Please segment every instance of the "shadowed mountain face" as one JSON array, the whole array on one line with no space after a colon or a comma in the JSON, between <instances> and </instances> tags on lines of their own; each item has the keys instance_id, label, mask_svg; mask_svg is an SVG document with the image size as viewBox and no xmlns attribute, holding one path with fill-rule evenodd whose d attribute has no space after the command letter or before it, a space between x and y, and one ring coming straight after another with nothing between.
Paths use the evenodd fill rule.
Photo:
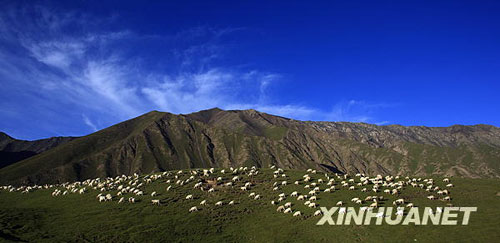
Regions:
<instances>
[{"instance_id":1,"label":"shadowed mountain face","mask_svg":"<svg viewBox=\"0 0 500 243\"><path fill-rule=\"evenodd\" d=\"M60 145L70 141L77 137L54 137L50 138L31 141L21 140L15 139L0 131L0 168L7 166L16 162L33 156Z\"/></svg>"},{"instance_id":2,"label":"shadowed mountain face","mask_svg":"<svg viewBox=\"0 0 500 243\"><path fill-rule=\"evenodd\" d=\"M83 137L78 138L37 155L0 169L0 184L11 183L51 183L99 177L177 169L207 167L253 166L266 167L274 165L284 168L304 169L309 168L344 173L423 175L454 175L466 177L500 177L500 128L487 125L463 126L458 125L444 128L390 126L379 126L361 123L335 122L304 122L258 112L254 110L230 111L211 109L186 115L177 115L154 111Z\"/></svg>"}]
</instances>

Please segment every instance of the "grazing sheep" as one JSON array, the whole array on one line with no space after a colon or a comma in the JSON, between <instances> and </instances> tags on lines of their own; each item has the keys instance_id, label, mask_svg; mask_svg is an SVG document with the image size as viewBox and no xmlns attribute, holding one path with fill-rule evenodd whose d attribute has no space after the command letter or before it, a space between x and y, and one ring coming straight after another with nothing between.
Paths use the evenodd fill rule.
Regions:
<instances>
[{"instance_id":1,"label":"grazing sheep","mask_svg":"<svg viewBox=\"0 0 500 243\"><path fill-rule=\"evenodd\" d=\"M135 203L135 198L131 197L130 197L128 201L131 203Z\"/></svg>"},{"instance_id":2,"label":"grazing sheep","mask_svg":"<svg viewBox=\"0 0 500 243\"><path fill-rule=\"evenodd\" d=\"M285 210L284 211L285 215L287 213L292 213L292 209L290 208L288 208Z\"/></svg>"},{"instance_id":3,"label":"grazing sheep","mask_svg":"<svg viewBox=\"0 0 500 243\"><path fill-rule=\"evenodd\" d=\"M301 216L301 212L300 211L296 211L293 215L295 217Z\"/></svg>"},{"instance_id":4,"label":"grazing sheep","mask_svg":"<svg viewBox=\"0 0 500 243\"><path fill-rule=\"evenodd\" d=\"M442 208L441 207L437 207L436 210L437 215L438 214L442 213Z\"/></svg>"},{"instance_id":5,"label":"grazing sheep","mask_svg":"<svg viewBox=\"0 0 500 243\"><path fill-rule=\"evenodd\" d=\"M292 206L292 203L290 202L288 202L283 205L285 206L283 207L288 208Z\"/></svg>"},{"instance_id":6,"label":"grazing sheep","mask_svg":"<svg viewBox=\"0 0 500 243\"><path fill-rule=\"evenodd\" d=\"M192 200L193 199L193 195L189 194L191 195L187 195L185 199L188 200Z\"/></svg>"},{"instance_id":7,"label":"grazing sheep","mask_svg":"<svg viewBox=\"0 0 500 243\"><path fill-rule=\"evenodd\" d=\"M189 211L190 212L194 212L198 211L198 210L196 206L194 206L190 208Z\"/></svg>"},{"instance_id":8,"label":"grazing sheep","mask_svg":"<svg viewBox=\"0 0 500 243\"><path fill-rule=\"evenodd\" d=\"M317 197L316 196L313 196L308 200L312 201L316 201L317 199Z\"/></svg>"},{"instance_id":9,"label":"grazing sheep","mask_svg":"<svg viewBox=\"0 0 500 243\"><path fill-rule=\"evenodd\" d=\"M207 191L210 193L215 192L215 189L213 188L211 188Z\"/></svg>"},{"instance_id":10,"label":"grazing sheep","mask_svg":"<svg viewBox=\"0 0 500 243\"><path fill-rule=\"evenodd\" d=\"M404 199L398 199L394 201L394 203L395 205L404 204Z\"/></svg>"},{"instance_id":11,"label":"grazing sheep","mask_svg":"<svg viewBox=\"0 0 500 243\"><path fill-rule=\"evenodd\" d=\"M200 205L206 205L206 200L204 200L200 202Z\"/></svg>"},{"instance_id":12,"label":"grazing sheep","mask_svg":"<svg viewBox=\"0 0 500 243\"><path fill-rule=\"evenodd\" d=\"M262 197L260 195L256 195L254 198L254 200L258 200Z\"/></svg>"},{"instance_id":13,"label":"grazing sheep","mask_svg":"<svg viewBox=\"0 0 500 243\"><path fill-rule=\"evenodd\" d=\"M219 201L215 203L215 206L222 206L223 204L223 202L221 201Z\"/></svg>"},{"instance_id":14,"label":"grazing sheep","mask_svg":"<svg viewBox=\"0 0 500 243\"><path fill-rule=\"evenodd\" d=\"M122 196L118 202L119 203L120 203L124 202L125 198L123 197Z\"/></svg>"},{"instance_id":15,"label":"grazing sheep","mask_svg":"<svg viewBox=\"0 0 500 243\"><path fill-rule=\"evenodd\" d=\"M151 200L152 204L154 205L158 205L159 207L160 203L160 200L156 199L155 200Z\"/></svg>"},{"instance_id":16,"label":"grazing sheep","mask_svg":"<svg viewBox=\"0 0 500 243\"><path fill-rule=\"evenodd\" d=\"M227 204L230 205L234 205L234 201L231 201Z\"/></svg>"},{"instance_id":17,"label":"grazing sheep","mask_svg":"<svg viewBox=\"0 0 500 243\"><path fill-rule=\"evenodd\" d=\"M307 206L311 208L316 208L317 206L317 204L312 202L308 205Z\"/></svg>"},{"instance_id":18,"label":"grazing sheep","mask_svg":"<svg viewBox=\"0 0 500 243\"><path fill-rule=\"evenodd\" d=\"M319 216L322 215L322 211L320 210L316 210L318 211L315 211L313 215L315 216Z\"/></svg>"},{"instance_id":19,"label":"grazing sheep","mask_svg":"<svg viewBox=\"0 0 500 243\"><path fill-rule=\"evenodd\" d=\"M343 202L342 201L338 201L336 204L336 206L342 206L343 204Z\"/></svg>"},{"instance_id":20,"label":"grazing sheep","mask_svg":"<svg viewBox=\"0 0 500 243\"><path fill-rule=\"evenodd\" d=\"M279 212L283 212L285 209L286 208L282 205L278 207L276 211Z\"/></svg>"}]
</instances>

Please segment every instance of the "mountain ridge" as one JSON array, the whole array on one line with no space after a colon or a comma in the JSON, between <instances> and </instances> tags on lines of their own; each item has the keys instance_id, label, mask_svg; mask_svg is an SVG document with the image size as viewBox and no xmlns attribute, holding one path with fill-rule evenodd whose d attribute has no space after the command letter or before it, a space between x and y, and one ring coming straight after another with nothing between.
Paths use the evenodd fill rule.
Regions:
<instances>
[{"instance_id":1,"label":"mountain ridge","mask_svg":"<svg viewBox=\"0 0 500 243\"><path fill-rule=\"evenodd\" d=\"M448 127L436 127L388 125L381 126L363 123L301 121L250 110L224 110L215 108L187 114L176 115L166 112L153 111L61 145L34 156L0 169L0 183L13 183L24 184L58 182L116 175L200 167L224 167L250 165L265 167L272 165L294 169L316 168L320 170L344 173L392 174L451 175L467 177L500 177L499 161L500 157L500 128L489 125L456 125Z\"/></svg>"},{"instance_id":2,"label":"mountain ridge","mask_svg":"<svg viewBox=\"0 0 500 243\"><path fill-rule=\"evenodd\" d=\"M24 140L16 139L3 132L0 132L0 168L2 168L22 160L33 156L53 148L77 138L78 137L61 137L61 136L42 139L32 140Z\"/></svg>"}]
</instances>

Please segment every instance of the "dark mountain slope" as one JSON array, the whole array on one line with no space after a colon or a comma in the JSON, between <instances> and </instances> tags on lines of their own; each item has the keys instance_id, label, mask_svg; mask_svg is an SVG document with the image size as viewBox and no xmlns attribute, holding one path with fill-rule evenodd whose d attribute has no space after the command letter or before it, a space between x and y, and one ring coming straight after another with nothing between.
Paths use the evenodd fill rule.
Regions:
<instances>
[{"instance_id":1,"label":"dark mountain slope","mask_svg":"<svg viewBox=\"0 0 500 243\"><path fill-rule=\"evenodd\" d=\"M75 137L54 137L50 138L31 141L21 140L15 139L0 131L0 168L7 166L16 162L33 156L55 147L75 139Z\"/></svg>"},{"instance_id":2,"label":"dark mountain slope","mask_svg":"<svg viewBox=\"0 0 500 243\"><path fill-rule=\"evenodd\" d=\"M177 115L159 112L151 112L70 142L7 167L0 169L0 183L37 183L56 182L135 173L199 167L260 166L265 167L275 164L284 168L304 169L309 168L345 173L361 172L371 174L455 175L467 177L500 177L500 128L485 125L469 126L456 126L441 128L390 126L381 126L359 123L335 122L304 122L258 112L254 110L228 111L212 109L185 115Z\"/></svg>"}]
</instances>

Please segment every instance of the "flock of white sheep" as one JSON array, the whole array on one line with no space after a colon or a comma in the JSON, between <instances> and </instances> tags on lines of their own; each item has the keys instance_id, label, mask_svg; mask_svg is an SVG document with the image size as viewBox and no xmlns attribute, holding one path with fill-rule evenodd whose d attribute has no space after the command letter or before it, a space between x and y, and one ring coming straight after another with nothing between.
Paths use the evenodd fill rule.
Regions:
<instances>
[{"instance_id":1,"label":"flock of white sheep","mask_svg":"<svg viewBox=\"0 0 500 243\"><path fill-rule=\"evenodd\" d=\"M201 195L223 193L229 190L240 192L238 200L242 200L241 195L246 195L253 200L261 200L276 192L276 197L268 198L271 204L276 206L276 211L295 216L304 216L303 212L294 209L294 204L301 202L309 208L319 208L318 197L335 198L335 192L341 190L358 191L366 195L359 197L354 197L349 201L360 206L361 210L368 210L379 207L381 201L389 201L381 193L393 195L392 204L398 207L396 214L404 214L404 207L410 208L415 207L414 203L398 197L405 188L410 187L426 190L428 200L436 200L451 201L450 190L453 185L448 178L443 179L443 183L448 183L441 189L433 179L414 178L398 176L385 176L378 175L371 177L359 173L352 176L345 174L323 174L309 168L302 177L292 181L283 169L271 166L273 173L267 173L265 179L260 181L254 179L261 171L254 166L250 168L244 167L224 169L193 169L165 172L141 176L137 174L128 176L124 175L114 177L90 179L80 182L66 183L50 185L41 185L15 187L11 185L0 187L3 191L27 193L37 190L51 190L52 197L60 197L70 194L84 194L93 190L99 192L95 199L99 202L135 203L139 201L150 201L152 205L160 206L164 204L159 195L175 190L183 189L182 192L193 190L204 191ZM196 196L191 193L182 197L182 201L190 205L188 212L194 213L208 206L212 197ZM146 193L147 185L156 181L165 185L163 191L154 191ZM216 207L229 206L233 205L237 202L226 200L218 200L210 203ZM296 190L290 193L285 193L288 186L297 189L297 185L304 190ZM311 216L318 216L322 214L322 210L315 210ZM340 200L335 203L336 206L342 206L349 202L344 202ZM345 208L341 208L339 213L345 213ZM268 193L257 193L263 190ZM257 187L259 182L262 187ZM324 205L330 207L334 205Z\"/></svg>"},{"instance_id":2,"label":"flock of white sheep","mask_svg":"<svg viewBox=\"0 0 500 243\"><path fill-rule=\"evenodd\" d=\"M427 198L431 200L439 199L445 201L451 201L449 188L454 187L449 178L443 179L443 182L448 183L445 187L449 189L443 189L436 185L433 179L414 178L397 176L386 176L378 175L374 177L369 177L359 173L352 177L347 174L325 174L314 180L311 175L317 175L317 171L309 168L300 180L295 180L293 184L298 185L304 184L303 188L307 191L303 193L294 191L287 195L282 192L277 195L277 200L270 203L277 206L276 212L290 213L294 216L302 216L302 211L293 211L292 207L293 203L287 200L288 196L296 199L296 201L305 201L304 205L310 208L316 208L320 205L317 202L319 194L330 198L334 197L332 193L346 187L349 191L359 190L364 193L373 195L368 195L363 199L359 197L353 197L350 201L360 206L361 211L370 210L379 207L380 201L384 201L384 196L378 196L372 194L381 192L398 197L406 187L420 188L430 194ZM414 203L406 201L401 198L393 200L392 204L398 207L395 215L402 215L404 212L404 206L408 208L415 207ZM281 183L274 182L273 187L273 191L279 191L284 187L290 184L284 179ZM274 171L274 178L288 177L281 168ZM335 206L344 206L346 203L340 200L335 203ZM322 215L322 210L316 210L312 216L317 216ZM338 209L340 214L346 213L346 207ZM319 188L324 185L324 189ZM435 191L437 195L432 195ZM278 205L283 201L283 205ZM333 205L324 205L328 207Z\"/></svg>"}]
</instances>

